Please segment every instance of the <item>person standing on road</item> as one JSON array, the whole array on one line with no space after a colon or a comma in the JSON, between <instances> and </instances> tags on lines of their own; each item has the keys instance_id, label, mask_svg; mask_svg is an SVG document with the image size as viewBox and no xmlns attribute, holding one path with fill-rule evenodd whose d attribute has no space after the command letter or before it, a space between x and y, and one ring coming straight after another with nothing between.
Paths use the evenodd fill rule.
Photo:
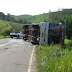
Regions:
<instances>
[{"instance_id":1,"label":"person standing on road","mask_svg":"<svg viewBox=\"0 0 72 72\"><path fill-rule=\"evenodd\" d=\"M4 34L4 38L6 38L6 31Z\"/></svg>"}]
</instances>

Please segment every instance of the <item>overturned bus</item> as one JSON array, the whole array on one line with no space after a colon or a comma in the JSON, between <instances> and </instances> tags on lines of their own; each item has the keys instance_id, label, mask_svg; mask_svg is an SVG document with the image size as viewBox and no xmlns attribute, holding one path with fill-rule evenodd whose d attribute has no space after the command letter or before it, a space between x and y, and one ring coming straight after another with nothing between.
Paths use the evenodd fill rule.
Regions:
<instances>
[{"instance_id":1,"label":"overturned bus","mask_svg":"<svg viewBox=\"0 0 72 72\"><path fill-rule=\"evenodd\" d=\"M23 30L24 37L23 38L24 40L28 40L29 42L36 43L42 45L46 45L44 44L49 45L53 42L54 43L59 43L63 45L64 44L65 34L65 25L63 24L55 23L41 22L42 23L31 24L27 24L23 26L24 32Z\"/></svg>"}]
</instances>

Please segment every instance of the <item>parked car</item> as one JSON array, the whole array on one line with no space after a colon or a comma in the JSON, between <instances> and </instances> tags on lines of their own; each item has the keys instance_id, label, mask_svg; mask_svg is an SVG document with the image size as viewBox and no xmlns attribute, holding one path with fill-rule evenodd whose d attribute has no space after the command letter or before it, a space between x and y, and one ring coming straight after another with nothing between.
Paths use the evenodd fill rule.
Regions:
<instances>
[{"instance_id":1,"label":"parked car","mask_svg":"<svg viewBox=\"0 0 72 72\"><path fill-rule=\"evenodd\" d=\"M18 38L23 37L23 33L21 31L17 31L19 32L10 33L10 36L11 38L16 37Z\"/></svg>"}]
</instances>

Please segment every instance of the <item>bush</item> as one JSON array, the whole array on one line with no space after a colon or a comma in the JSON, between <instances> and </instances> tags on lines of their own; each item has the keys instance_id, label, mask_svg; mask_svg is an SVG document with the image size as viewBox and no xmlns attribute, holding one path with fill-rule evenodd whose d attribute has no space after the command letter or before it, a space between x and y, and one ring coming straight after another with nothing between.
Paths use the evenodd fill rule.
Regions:
<instances>
[{"instance_id":1,"label":"bush","mask_svg":"<svg viewBox=\"0 0 72 72\"><path fill-rule=\"evenodd\" d=\"M11 27L7 27L3 29L2 29L0 34L3 35L6 33L6 35L10 35L11 30L12 32L12 27L10 26Z\"/></svg>"}]
</instances>

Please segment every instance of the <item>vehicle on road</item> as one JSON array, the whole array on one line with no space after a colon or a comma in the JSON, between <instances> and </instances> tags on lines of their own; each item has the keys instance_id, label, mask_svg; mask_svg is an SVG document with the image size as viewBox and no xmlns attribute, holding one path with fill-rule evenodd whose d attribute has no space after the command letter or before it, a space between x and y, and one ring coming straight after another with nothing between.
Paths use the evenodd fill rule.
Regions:
<instances>
[{"instance_id":1,"label":"vehicle on road","mask_svg":"<svg viewBox=\"0 0 72 72\"><path fill-rule=\"evenodd\" d=\"M28 40L28 41L33 43L37 43L41 45L46 45L44 44L49 45L53 42L54 43L59 43L63 45L64 44L65 34L65 24L55 23L42 22L40 23L32 24L28 24L23 26L24 31L23 34L24 34L23 38L24 40Z\"/></svg>"},{"instance_id":2,"label":"vehicle on road","mask_svg":"<svg viewBox=\"0 0 72 72\"><path fill-rule=\"evenodd\" d=\"M10 33L10 36L11 38L16 37L18 38L23 37L23 33L21 31L17 31L19 32Z\"/></svg>"}]
</instances>

